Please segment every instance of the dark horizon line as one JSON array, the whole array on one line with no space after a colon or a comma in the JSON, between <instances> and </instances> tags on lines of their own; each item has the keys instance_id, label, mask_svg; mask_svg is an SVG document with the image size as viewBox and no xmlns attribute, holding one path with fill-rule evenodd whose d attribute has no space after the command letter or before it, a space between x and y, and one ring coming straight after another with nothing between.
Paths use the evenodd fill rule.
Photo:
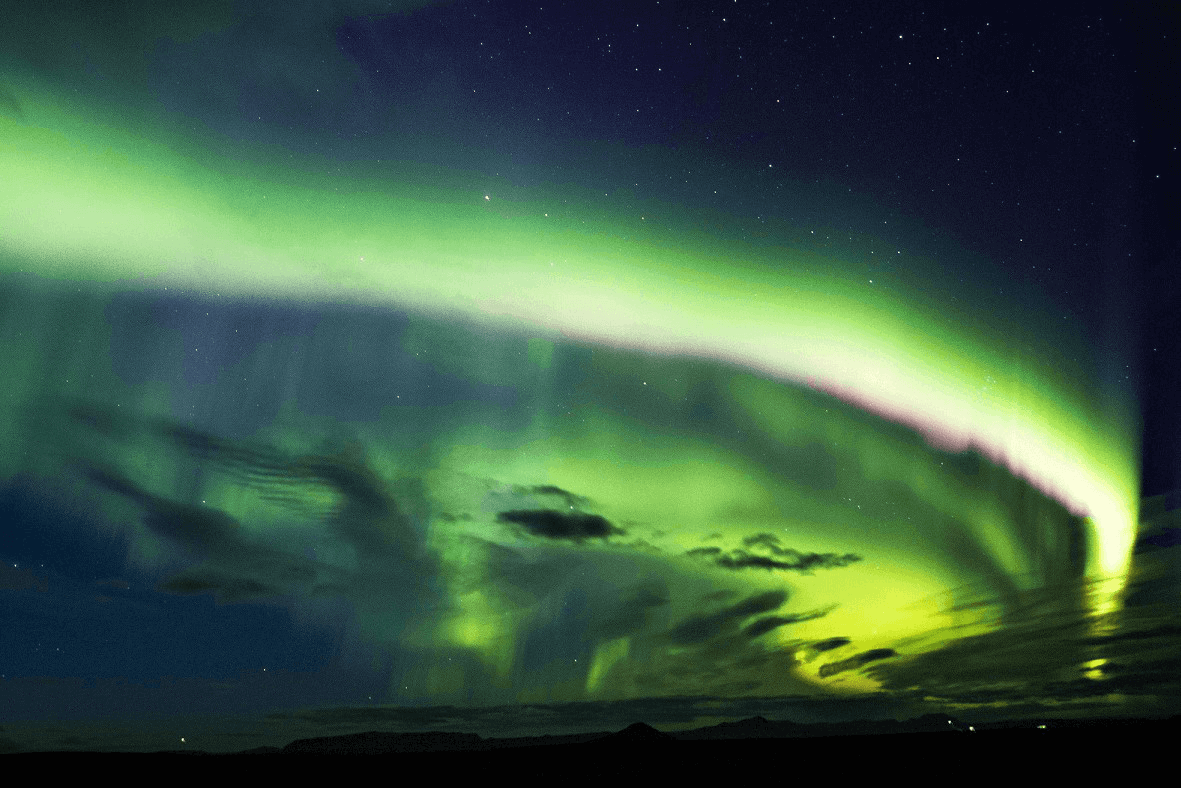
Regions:
<instances>
[{"instance_id":1,"label":"dark horizon line","mask_svg":"<svg viewBox=\"0 0 1181 788\"><path fill-rule=\"evenodd\" d=\"M766 742L789 739L849 739L897 736L907 737L957 734L957 739L979 734L991 739L998 735L1043 736L1066 732L1077 734L1120 731L1131 734L1139 729L1151 729L1156 736L1165 731L1181 732L1181 715L1084 717L1035 717L968 723L944 712L933 712L904 720L859 720L847 722L798 723L787 720L772 721L760 716L668 733L638 721L618 731L608 730L566 734L544 734L528 736L484 737L478 734L452 731L424 731L406 732L372 731L295 739L283 747L265 746L230 752L181 749L146 751L122 750L27 750L7 753L11 755L175 755L355 754L469 753L526 749L598 746L669 746L682 743Z\"/></svg>"}]
</instances>

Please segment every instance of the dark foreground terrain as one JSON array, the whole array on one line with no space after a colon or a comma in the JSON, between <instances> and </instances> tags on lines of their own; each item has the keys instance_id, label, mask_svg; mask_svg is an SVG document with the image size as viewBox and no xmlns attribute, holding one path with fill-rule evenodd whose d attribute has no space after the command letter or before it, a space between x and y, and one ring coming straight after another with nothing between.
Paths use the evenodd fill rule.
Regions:
<instances>
[{"instance_id":1,"label":"dark foreground terrain","mask_svg":"<svg viewBox=\"0 0 1181 788\"><path fill-rule=\"evenodd\" d=\"M442 732L408 733L369 732L294 741L282 748L263 748L230 755L189 751L128 754L73 752L17 753L17 761L51 761L58 765L181 770L186 774L216 774L258 769L260 773L312 776L325 769L341 769L335 756L379 756L391 774L480 775L518 778L597 777L733 779L778 772L787 780L807 774L835 779L893 776L923 779L1028 779L1031 775L1085 778L1116 771L1139 770L1165 758L1181 730L1181 718L1154 720L1021 721L972 726L939 714L903 722L865 722L824 725L803 725L755 718L668 735L640 722L617 732L507 739L483 738L475 734Z\"/></svg>"}]
</instances>

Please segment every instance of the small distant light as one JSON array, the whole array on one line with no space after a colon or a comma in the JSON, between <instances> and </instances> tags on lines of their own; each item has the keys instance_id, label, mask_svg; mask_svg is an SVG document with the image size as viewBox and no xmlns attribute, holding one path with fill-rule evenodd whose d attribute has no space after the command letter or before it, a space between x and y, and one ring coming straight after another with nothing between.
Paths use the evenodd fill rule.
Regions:
<instances>
[{"instance_id":1,"label":"small distant light","mask_svg":"<svg viewBox=\"0 0 1181 788\"><path fill-rule=\"evenodd\" d=\"M490 200L490 195L486 195L488 194L484 195L484 199L487 201Z\"/></svg>"},{"instance_id":2,"label":"small distant light","mask_svg":"<svg viewBox=\"0 0 1181 788\"><path fill-rule=\"evenodd\" d=\"M1036 727L1040 730L1046 729L1047 726L1044 724L1040 724Z\"/></svg>"}]
</instances>

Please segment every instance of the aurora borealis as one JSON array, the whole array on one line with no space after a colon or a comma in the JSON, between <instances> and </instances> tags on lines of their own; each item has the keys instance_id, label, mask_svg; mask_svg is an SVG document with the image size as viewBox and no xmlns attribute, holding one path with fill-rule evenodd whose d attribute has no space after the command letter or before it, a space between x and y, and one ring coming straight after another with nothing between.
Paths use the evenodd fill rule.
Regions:
<instances>
[{"instance_id":1,"label":"aurora borealis","mask_svg":"<svg viewBox=\"0 0 1181 788\"><path fill-rule=\"evenodd\" d=\"M1140 413L1125 320L1114 305L1079 314L1074 304L1103 295L1101 283L1058 293L1055 279L1018 279L1005 250L981 248L962 227L937 228L919 206L899 213L876 188L835 171L815 179L787 154L734 153L587 121L569 136L511 131L527 113L509 93L486 123L457 119L464 69L421 53L418 88L377 81L385 50L422 42L398 26L459 24L463 3L314 12L284 28L284 14L215 6L186 33L134 27L141 60L90 41L91 91L71 91L72 72L32 56L7 63L0 110L0 325L5 371L0 388L0 479L14 540L3 556L5 741L24 748L46 722L71 720L88 746L139 748L147 738L94 733L148 718L163 743L186 718L209 750L301 732L424 725L506 730L578 729L642 707L671 726L758 709L816 720L932 709L1156 708L1157 696L1137 692L1126 644L1160 622L1160 578L1142 586ZM217 90L169 80L189 63L250 56L244 39L339 52L321 70L275 78L300 60L289 53L241 76L232 113ZM342 95L334 111L308 115L312 91ZM191 718L238 719L233 737ZM612 103L591 92L581 106L590 117ZM709 181L704 198L669 184ZM651 99L658 118L689 111ZM260 132L241 132L254 101ZM380 118L359 131L357 106ZM534 116L568 106L537 99Z\"/></svg>"}]
</instances>

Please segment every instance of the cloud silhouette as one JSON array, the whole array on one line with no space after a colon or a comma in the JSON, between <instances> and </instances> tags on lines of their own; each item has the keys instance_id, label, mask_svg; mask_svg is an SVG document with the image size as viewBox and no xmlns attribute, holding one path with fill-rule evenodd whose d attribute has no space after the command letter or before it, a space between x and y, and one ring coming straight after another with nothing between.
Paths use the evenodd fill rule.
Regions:
<instances>
[{"instance_id":1,"label":"cloud silhouette","mask_svg":"<svg viewBox=\"0 0 1181 788\"><path fill-rule=\"evenodd\" d=\"M840 662L830 663L821 666L819 672L820 677L827 677L851 670L855 670L871 662L898 656L895 650L887 648L879 648L860 653Z\"/></svg>"},{"instance_id":2,"label":"cloud silhouette","mask_svg":"<svg viewBox=\"0 0 1181 788\"><path fill-rule=\"evenodd\" d=\"M501 512L497 519L501 522L522 525L528 533L550 539L562 539L579 542L589 538L599 538L604 540L613 535L623 535L624 531L614 526L602 516L577 512L564 512L548 509L537 509L533 510L516 510Z\"/></svg>"},{"instance_id":3,"label":"cloud silhouette","mask_svg":"<svg viewBox=\"0 0 1181 788\"><path fill-rule=\"evenodd\" d=\"M834 637L811 644L809 647L812 651L818 652L822 652L836 649L851 644L851 639L843 637Z\"/></svg>"},{"instance_id":4,"label":"cloud silhouette","mask_svg":"<svg viewBox=\"0 0 1181 788\"><path fill-rule=\"evenodd\" d=\"M559 498L569 508L586 507L591 501L585 497L551 484L542 485L516 485L512 488L514 493L523 494L529 494L537 496L551 496Z\"/></svg>"},{"instance_id":5,"label":"cloud silhouette","mask_svg":"<svg viewBox=\"0 0 1181 788\"><path fill-rule=\"evenodd\" d=\"M120 429L111 431L112 419L96 408L74 408L70 415L77 424L114 440L124 450L136 447L182 467L198 467L205 489L230 490L229 501L251 493L262 505L243 506L232 512L189 496L183 501L178 494L157 494L110 460L80 459L83 474L91 483L140 507L146 529L177 549L189 565L159 581L158 590L179 594L212 593L225 602L260 600L294 594L310 596L345 596L361 606L381 605L380 598L392 598L412 588L424 593L437 568L420 532L401 506L392 488L371 468L363 448L355 443L303 455L288 454L264 442L230 440L164 419L135 421L128 418ZM403 503L413 496L412 491L398 488Z\"/></svg>"},{"instance_id":6,"label":"cloud silhouette","mask_svg":"<svg viewBox=\"0 0 1181 788\"><path fill-rule=\"evenodd\" d=\"M1067 588L1046 588L1027 592L1021 615L1011 615L1002 629L949 641L937 648L908 655L903 659L879 663L867 668L866 675L881 683L883 689L901 698L909 692L944 703L1003 704L1016 715L1028 712L1099 709L1118 696L1124 709L1173 708L1181 699L1181 626L1160 617L1161 601L1154 591L1155 578L1134 581L1118 620L1103 620L1077 601L1081 596ZM1169 580L1168 611L1175 607L1177 596L1175 580ZM999 611L1005 607L1001 600L993 600L990 607Z\"/></svg>"},{"instance_id":7,"label":"cloud silhouette","mask_svg":"<svg viewBox=\"0 0 1181 788\"><path fill-rule=\"evenodd\" d=\"M658 579L650 579L639 584L599 626L599 633L606 638L613 638L628 635L641 631L647 626L649 615L653 609L667 606L671 600L666 582Z\"/></svg>"},{"instance_id":8,"label":"cloud silhouette","mask_svg":"<svg viewBox=\"0 0 1181 788\"><path fill-rule=\"evenodd\" d=\"M1158 532L1145 535L1138 539L1135 544L1135 554L1139 555L1165 549L1176 546L1181 545L1181 528L1162 528Z\"/></svg>"},{"instance_id":9,"label":"cloud silhouette","mask_svg":"<svg viewBox=\"0 0 1181 788\"><path fill-rule=\"evenodd\" d=\"M741 550L736 550L726 555L719 556L716 561L717 565L730 569L758 568L772 570L785 570L809 573L812 569L821 568L829 569L843 567L863 559L859 555L852 554L839 555L831 553L822 554L812 553L802 553L792 550L784 551L781 555L786 556L786 560L775 559L765 556L752 555Z\"/></svg>"},{"instance_id":10,"label":"cloud silhouette","mask_svg":"<svg viewBox=\"0 0 1181 788\"><path fill-rule=\"evenodd\" d=\"M771 616L759 619L744 629L744 634L753 639L787 624L799 623L824 617L834 608L821 611L816 611L790 616Z\"/></svg>"},{"instance_id":11,"label":"cloud silhouette","mask_svg":"<svg viewBox=\"0 0 1181 788\"><path fill-rule=\"evenodd\" d=\"M861 556L855 554L815 553L804 553L794 549L781 547L780 540L773 534L762 533L742 540L745 547L758 547L770 555L760 555L744 549L725 551L715 546L697 548L687 551L686 556L711 559L718 566L731 570L758 569L795 571L807 574L814 569L828 569L844 567L861 560Z\"/></svg>"},{"instance_id":12,"label":"cloud silhouette","mask_svg":"<svg viewBox=\"0 0 1181 788\"><path fill-rule=\"evenodd\" d=\"M740 621L751 616L775 610L782 606L788 597L785 591L773 591L749 597L734 605L712 614L691 617L668 633L670 638L674 643L685 645L701 643L714 637L735 625Z\"/></svg>"}]
</instances>

